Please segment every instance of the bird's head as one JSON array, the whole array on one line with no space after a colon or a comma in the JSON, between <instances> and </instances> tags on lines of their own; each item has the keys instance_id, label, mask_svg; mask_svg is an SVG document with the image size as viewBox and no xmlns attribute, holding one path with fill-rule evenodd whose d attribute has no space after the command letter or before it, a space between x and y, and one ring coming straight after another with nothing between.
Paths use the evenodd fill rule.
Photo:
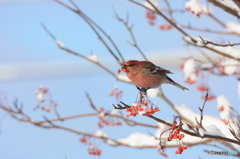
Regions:
<instances>
[{"instance_id":1,"label":"bird's head","mask_svg":"<svg viewBox=\"0 0 240 159\"><path fill-rule=\"evenodd\" d=\"M129 71L132 67L138 63L138 61L136 60L131 60L127 61L124 65L121 66L121 70L124 72L129 72Z\"/></svg>"}]
</instances>

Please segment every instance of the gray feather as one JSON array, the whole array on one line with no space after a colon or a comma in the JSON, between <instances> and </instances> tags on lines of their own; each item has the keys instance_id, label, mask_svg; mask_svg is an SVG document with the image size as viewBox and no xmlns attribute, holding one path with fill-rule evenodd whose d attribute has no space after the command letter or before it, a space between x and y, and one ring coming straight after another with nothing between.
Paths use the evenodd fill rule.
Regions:
<instances>
[{"instance_id":1,"label":"gray feather","mask_svg":"<svg viewBox=\"0 0 240 159\"><path fill-rule=\"evenodd\" d=\"M165 83L171 84L183 90L190 90L188 88L184 87L177 83L167 76L166 79L168 82Z\"/></svg>"}]
</instances>

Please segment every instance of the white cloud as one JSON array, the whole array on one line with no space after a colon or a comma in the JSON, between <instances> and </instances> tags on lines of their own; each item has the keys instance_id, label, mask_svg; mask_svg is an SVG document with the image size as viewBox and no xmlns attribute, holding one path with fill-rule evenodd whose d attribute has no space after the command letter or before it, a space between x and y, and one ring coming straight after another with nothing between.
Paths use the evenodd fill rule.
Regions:
<instances>
[{"instance_id":1,"label":"white cloud","mask_svg":"<svg viewBox=\"0 0 240 159\"><path fill-rule=\"evenodd\" d=\"M61 76L82 75L86 74L107 73L102 69L93 63L82 60L76 60L66 61L68 60L60 61L36 62L21 63L15 64L4 64L0 65L0 81L16 80L21 79L33 79L40 78L57 77ZM152 52L145 53L148 55L150 61L161 67L168 69L173 69L178 68L181 62L181 58L188 56L184 51L165 51L165 56L159 54L160 51ZM121 66L115 63L117 62L111 58L107 59L100 59L100 63L107 67L117 75L117 71ZM125 57L126 60L135 59L136 56L130 56ZM136 60L143 60L142 57ZM171 52L175 52L174 54Z\"/></svg>"}]
</instances>

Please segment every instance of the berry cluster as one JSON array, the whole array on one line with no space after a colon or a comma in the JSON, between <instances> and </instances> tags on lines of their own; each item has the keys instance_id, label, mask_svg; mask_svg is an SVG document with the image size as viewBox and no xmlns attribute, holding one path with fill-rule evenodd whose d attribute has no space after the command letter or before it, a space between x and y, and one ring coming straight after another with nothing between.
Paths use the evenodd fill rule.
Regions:
<instances>
[{"instance_id":1,"label":"berry cluster","mask_svg":"<svg viewBox=\"0 0 240 159\"><path fill-rule=\"evenodd\" d=\"M196 14L197 17L200 18L200 16L202 13L202 11L194 13L196 12L193 10L191 10L192 15L193 14ZM190 8L188 7L184 9L188 10L186 11L190 11Z\"/></svg>"},{"instance_id":2,"label":"berry cluster","mask_svg":"<svg viewBox=\"0 0 240 159\"><path fill-rule=\"evenodd\" d=\"M34 111L41 107L41 111L42 110L46 112L50 112L52 107L56 108L58 104L54 101L53 100L51 95L47 87L46 89L42 84L38 89L38 90L35 91L35 93L37 97L37 101L39 102L33 109ZM42 105L44 104L44 106L40 106Z\"/></svg>"},{"instance_id":3,"label":"berry cluster","mask_svg":"<svg viewBox=\"0 0 240 159\"><path fill-rule=\"evenodd\" d=\"M187 149L187 146L183 144L183 143L182 139L184 138L184 134L181 134L180 131L182 127L183 123L182 125L181 118L178 116L177 115L174 119L173 124L170 130L171 130L169 134L168 141L172 141L172 139L177 139L178 141L179 146L177 151L175 151L175 154L180 154L185 150ZM176 119L179 119L179 123L177 126L177 122Z\"/></svg>"},{"instance_id":4,"label":"berry cluster","mask_svg":"<svg viewBox=\"0 0 240 159\"><path fill-rule=\"evenodd\" d=\"M220 117L220 120L224 122L225 125L228 125L229 124L229 120L221 119Z\"/></svg>"},{"instance_id":5,"label":"berry cluster","mask_svg":"<svg viewBox=\"0 0 240 159\"><path fill-rule=\"evenodd\" d=\"M141 92L140 94L140 98L136 100L136 102L132 104L132 106L131 107L126 109L126 112L128 112L127 117L131 116L135 116L134 117L138 114L143 115L143 114L147 116L154 114L156 112L160 111L158 107L151 102L148 98L146 94Z\"/></svg>"},{"instance_id":6,"label":"berry cluster","mask_svg":"<svg viewBox=\"0 0 240 159\"><path fill-rule=\"evenodd\" d=\"M152 26L156 23L153 22L156 20L156 16L155 13L154 13L151 11L146 11L146 17L148 21L148 24Z\"/></svg>"},{"instance_id":7,"label":"berry cluster","mask_svg":"<svg viewBox=\"0 0 240 159\"><path fill-rule=\"evenodd\" d=\"M90 146L92 147L88 148L88 151L89 155L96 155L100 156L102 151L101 149L97 148L94 147L96 146Z\"/></svg>"},{"instance_id":8,"label":"berry cluster","mask_svg":"<svg viewBox=\"0 0 240 159\"><path fill-rule=\"evenodd\" d=\"M208 87L205 81L205 76L202 72L201 79L201 84L199 85L197 85L196 89L199 91L203 92L204 94L207 90L209 92L209 96L208 94L207 99L206 98L205 95L202 95L201 97L204 101L205 99L207 100L205 101L210 101L216 98L216 96L211 93L210 88L211 87Z\"/></svg>"},{"instance_id":9,"label":"berry cluster","mask_svg":"<svg viewBox=\"0 0 240 159\"><path fill-rule=\"evenodd\" d=\"M99 128L103 128L105 126L103 125L110 126L117 126L122 125L122 123L112 117L108 116L108 118L106 118L104 111L104 110L101 106L100 110L100 114L99 112L98 116L100 120L97 124L98 124Z\"/></svg>"},{"instance_id":10,"label":"berry cluster","mask_svg":"<svg viewBox=\"0 0 240 159\"><path fill-rule=\"evenodd\" d=\"M208 90L209 88L205 86L201 85L197 85L196 88L198 91L204 91L204 92Z\"/></svg>"},{"instance_id":11,"label":"berry cluster","mask_svg":"<svg viewBox=\"0 0 240 159\"><path fill-rule=\"evenodd\" d=\"M197 17L200 18L200 14L201 16L203 10L203 6L197 1L199 0L190 0L186 2L185 7L186 10L188 11L192 10L191 11L192 14L196 14Z\"/></svg>"},{"instance_id":12,"label":"berry cluster","mask_svg":"<svg viewBox=\"0 0 240 159\"><path fill-rule=\"evenodd\" d=\"M154 26L155 25L156 17L155 13L154 13L151 11L146 11L146 17L148 21L148 24L152 26ZM172 27L170 24L160 24L159 27L159 29L163 31L167 31L173 28Z\"/></svg>"},{"instance_id":13,"label":"berry cluster","mask_svg":"<svg viewBox=\"0 0 240 159\"><path fill-rule=\"evenodd\" d=\"M91 155L95 155L100 156L102 151L102 150L97 147L90 142L89 143L86 136L84 136L78 140L80 141L80 142L84 144L89 146L88 150L88 154Z\"/></svg>"},{"instance_id":14,"label":"berry cluster","mask_svg":"<svg viewBox=\"0 0 240 159\"><path fill-rule=\"evenodd\" d=\"M214 95L209 95L206 100L209 101L210 101L216 98L216 96ZM205 96L201 96L202 99L205 100Z\"/></svg>"},{"instance_id":15,"label":"berry cluster","mask_svg":"<svg viewBox=\"0 0 240 159\"><path fill-rule=\"evenodd\" d=\"M185 79L185 83L192 84L194 84L196 81L199 74L199 71L197 69L197 63L194 59L190 57L191 58L188 58L184 59L180 67L180 70L183 71Z\"/></svg>"},{"instance_id":16,"label":"berry cluster","mask_svg":"<svg viewBox=\"0 0 240 159\"><path fill-rule=\"evenodd\" d=\"M117 101L121 101L119 100L123 97L122 96L123 91L122 90L118 91L118 86L117 85L112 89L111 90L109 94L109 96L115 96Z\"/></svg>"},{"instance_id":17,"label":"berry cluster","mask_svg":"<svg viewBox=\"0 0 240 159\"><path fill-rule=\"evenodd\" d=\"M168 30L172 29L172 25L168 24L161 24L160 26L159 24L159 29L164 31L168 31Z\"/></svg>"}]
</instances>

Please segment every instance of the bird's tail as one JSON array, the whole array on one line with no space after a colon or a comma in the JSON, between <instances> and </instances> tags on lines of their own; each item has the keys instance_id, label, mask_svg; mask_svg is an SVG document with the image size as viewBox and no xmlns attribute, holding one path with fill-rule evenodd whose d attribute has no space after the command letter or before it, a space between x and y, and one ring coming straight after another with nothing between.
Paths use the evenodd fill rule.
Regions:
<instances>
[{"instance_id":1,"label":"bird's tail","mask_svg":"<svg viewBox=\"0 0 240 159\"><path fill-rule=\"evenodd\" d=\"M166 79L169 81L166 83L171 84L183 90L190 90L188 88L184 87L177 83L167 76Z\"/></svg>"}]
</instances>

